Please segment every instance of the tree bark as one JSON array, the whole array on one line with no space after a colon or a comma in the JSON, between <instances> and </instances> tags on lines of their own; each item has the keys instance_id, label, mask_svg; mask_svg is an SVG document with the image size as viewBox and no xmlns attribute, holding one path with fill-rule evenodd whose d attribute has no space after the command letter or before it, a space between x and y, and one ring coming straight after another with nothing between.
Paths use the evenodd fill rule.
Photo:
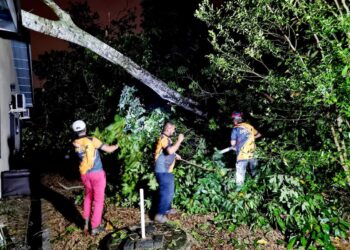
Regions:
<instances>
[{"instance_id":1,"label":"tree bark","mask_svg":"<svg viewBox=\"0 0 350 250\"><path fill-rule=\"evenodd\" d=\"M47 35L65 40L79 45L89 49L109 61L122 67L131 75L149 87L158 94L161 98L192 112L200 116L206 116L202 111L198 109L198 103L189 98L184 97L174 90L168 87L166 83L156 77L146 70L141 67L129 58L110 46L95 37L84 31L74 24L70 16L51 0L42 0L46 5L52 9L59 18L57 21L44 18L22 10L22 23L24 27Z\"/></svg>"}]
</instances>

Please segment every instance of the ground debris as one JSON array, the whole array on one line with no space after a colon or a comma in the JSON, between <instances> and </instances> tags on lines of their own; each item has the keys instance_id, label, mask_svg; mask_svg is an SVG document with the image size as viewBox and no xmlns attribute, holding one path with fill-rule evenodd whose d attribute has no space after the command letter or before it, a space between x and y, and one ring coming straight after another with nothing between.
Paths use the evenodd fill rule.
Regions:
<instances>
[{"instance_id":1,"label":"ground debris","mask_svg":"<svg viewBox=\"0 0 350 250\"><path fill-rule=\"evenodd\" d=\"M275 250L286 249L284 236L279 232L275 230L264 231L262 230L253 230L247 226L243 226L237 227L235 231L231 232L224 230L219 230L213 222L214 214L196 215L190 215L183 213L179 213L170 216L171 223L180 226L193 240L192 250L212 249L215 250L252 249L258 249ZM52 249L98 249L102 241L109 232L103 233L95 237L89 235L85 236L82 228L68 220L49 202L45 202L45 206L46 216L51 238ZM134 226L139 224L140 216L139 210L135 208L120 208L113 204L106 203L104 217L109 229L114 230ZM68 187L81 185L80 180L71 181L57 175L52 176L46 175L43 179L42 183L72 202L72 203L80 214L83 206L74 204L77 194L72 190L65 190L57 183L61 183ZM334 243L338 249L349 249L348 241L344 242L340 240ZM152 221L146 215L146 222Z\"/></svg>"},{"instance_id":2,"label":"ground debris","mask_svg":"<svg viewBox=\"0 0 350 250\"><path fill-rule=\"evenodd\" d=\"M214 214L196 215L190 215L179 213L170 216L171 223L178 225L193 239L193 243L192 249L196 250L209 249L237 249L237 247L245 249L255 249L254 244L257 240L264 239L268 243L260 246L260 249L285 249L285 247L277 244L275 240L279 239L283 242L283 236L279 233L274 231L268 232L256 231L252 232L248 227L239 227L232 233L222 230L218 230L213 222ZM89 235L85 236L81 228L67 220L50 202L45 203L47 213L46 218L48 218L47 224L50 229L50 236L53 249L95 249L99 247L101 241L108 233L103 233L95 237ZM113 204L106 204L104 217L110 229L118 229L138 225L140 218L140 213L138 209L132 208L120 208ZM78 181L69 181L60 176L50 176L46 175L43 179L42 183L74 202L76 195L73 190L65 190L57 183L61 183L66 186L78 186L82 184ZM77 210L82 213L82 205L75 205ZM146 222L152 221L146 215Z\"/></svg>"},{"instance_id":3,"label":"ground debris","mask_svg":"<svg viewBox=\"0 0 350 250\"><path fill-rule=\"evenodd\" d=\"M27 234L29 223L29 218L31 202L30 198L26 197L20 198L8 198L0 201L0 224L3 228L4 233L6 238L6 249L28 249ZM2 249L0 245L1 250Z\"/></svg>"}]
</instances>

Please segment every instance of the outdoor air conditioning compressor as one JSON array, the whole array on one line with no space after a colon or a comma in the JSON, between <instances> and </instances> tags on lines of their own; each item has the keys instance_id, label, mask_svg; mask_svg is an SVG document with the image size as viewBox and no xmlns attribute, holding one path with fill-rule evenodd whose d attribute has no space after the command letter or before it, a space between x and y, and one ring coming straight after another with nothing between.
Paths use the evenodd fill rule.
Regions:
<instances>
[{"instance_id":1,"label":"outdoor air conditioning compressor","mask_svg":"<svg viewBox=\"0 0 350 250\"><path fill-rule=\"evenodd\" d=\"M30 113L29 109L25 109L25 111L24 112L20 112L20 116L19 119L22 120L26 119L30 119Z\"/></svg>"}]
</instances>

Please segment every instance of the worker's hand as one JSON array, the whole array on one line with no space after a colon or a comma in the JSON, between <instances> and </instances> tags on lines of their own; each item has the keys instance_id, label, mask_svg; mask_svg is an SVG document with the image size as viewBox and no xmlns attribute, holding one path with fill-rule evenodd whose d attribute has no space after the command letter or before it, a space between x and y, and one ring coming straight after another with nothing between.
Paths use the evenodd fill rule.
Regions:
<instances>
[{"instance_id":1,"label":"worker's hand","mask_svg":"<svg viewBox=\"0 0 350 250\"><path fill-rule=\"evenodd\" d=\"M181 160L182 159L180 155L176 154L176 158L175 156L176 160Z\"/></svg>"},{"instance_id":2,"label":"worker's hand","mask_svg":"<svg viewBox=\"0 0 350 250\"><path fill-rule=\"evenodd\" d=\"M178 137L178 141L181 142L184 140L184 134L179 134Z\"/></svg>"},{"instance_id":3,"label":"worker's hand","mask_svg":"<svg viewBox=\"0 0 350 250\"><path fill-rule=\"evenodd\" d=\"M102 150L108 153L112 153L113 152L119 148L118 144L113 145L103 144L101 148L101 150Z\"/></svg>"}]
</instances>

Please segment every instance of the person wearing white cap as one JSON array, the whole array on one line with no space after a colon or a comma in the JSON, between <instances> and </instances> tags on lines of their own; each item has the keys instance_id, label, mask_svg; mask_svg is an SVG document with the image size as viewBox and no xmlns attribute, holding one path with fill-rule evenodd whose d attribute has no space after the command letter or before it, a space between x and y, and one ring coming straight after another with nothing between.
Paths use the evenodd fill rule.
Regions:
<instances>
[{"instance_id":1,"label":"person wearing white cap","mask_svg":"<svg viewBox=\"0 0 350 250\"><path fill-rule=\"evenodd\" d=\"M83 215L85 222L84 230L87 234L89 227L89 221L91 217L91 234L94 235L104 231L104 227L101 225L106 183L106 176L103 168L101 159L99 154L99 150L102 150L106 152L111 153L118 149L118 145L109 145L102 143L98 138L87 136L86 131L86 126L85 122L81 120L77 120L72 125L72 130L76 133L78 138L73 141L75 152L79 155L80 163L79 169L82 181L85 189L85 193L83 211Z\"/></svg>"}]
</instances>

